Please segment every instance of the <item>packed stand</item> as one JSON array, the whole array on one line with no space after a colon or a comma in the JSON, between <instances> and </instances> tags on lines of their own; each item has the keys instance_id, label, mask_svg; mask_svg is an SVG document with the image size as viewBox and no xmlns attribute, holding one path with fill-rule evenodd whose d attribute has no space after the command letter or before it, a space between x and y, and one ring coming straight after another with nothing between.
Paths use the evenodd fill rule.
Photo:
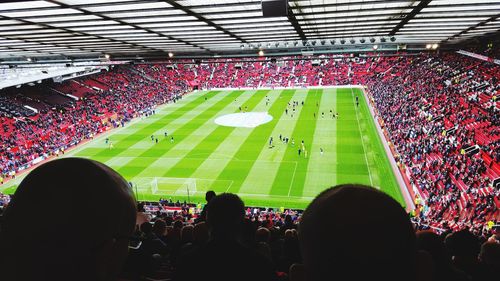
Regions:
<instances>
[{"instance_id":1,"label":"packed stand","mask_svg":"<svg viewBox=\"0 0 500 281\"><path fill-rule=\"evenodd\" d=\"M122 126L133 118L151 111L158 105L177 99L188 90L185 81L178 78L169 78L173 80L159 82L146 75L142 75L126 67L117 67L114 71L92 76L78 81L68 81L73 85L80 85L81 87L69 87L65 84L57 85L47 85L34 90L25 90L24 96L22 91L16 91L17 98L13 100L9 94L0 95L0 110L6 109L0 116L2 123L0 130L0 173L5 179L14 177L16 172L28 168L33 164L54 155L59 155L69 148L85 140L91 139L96 135L112 127ZM13 102L19 99L19 95L23 97L23 101L30 100L34 103L45 106L37 106L40 112L33 116L29 110ZM73 96L68 98L65 94Z\"/></svg>"},{"instance_id":2,"label":"packed stand","mask_svg":"<svg viewBox=\"0 0 500 281\"><path fill-rule=\"evenodd\" d=\"M452 53L440 55L430 55L416 57L384 58L377 62L384 67L390 65L389 71L377 72L367 83L376 108L398 154L397 160L405 169L412 185L421 197L420 221L435 227L458 230L466 228L478 235L487 231L487 221L500 221L500 190L495 180L500 177L500 108L496 98L499 94L500 66L476 60Z\"/></svg>"}]
</instances>

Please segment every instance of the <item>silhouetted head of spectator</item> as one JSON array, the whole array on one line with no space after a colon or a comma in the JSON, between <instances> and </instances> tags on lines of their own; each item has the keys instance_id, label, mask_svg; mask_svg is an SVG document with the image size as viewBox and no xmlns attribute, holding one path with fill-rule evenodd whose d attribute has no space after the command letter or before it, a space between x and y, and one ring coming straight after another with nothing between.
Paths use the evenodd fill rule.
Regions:
<instances>
[{"instance_id":1,"label":"silhouetted head of spectator","mask_svg":"<svg viewBox=\"0 0 500 281\"><path fill-rule=\"evenodd\" d=\"M285 239L288 239L297 238L297 231L294 229L288 229L286 230L284 235Z\"/></svg>"},{"instance_id":2,"label":"silhouetted head of spectator","mask_svg":"<svg viewBox=\"0 0 500 281\"><path fill-rule=\"evenodd\" d=\"M166 233L167 226L165 221L161 219L159 219L155 221L153 227L153 232L159 237L161 237L165 235Z\"/></svg>"},{"instance_id":3,"label":"silhouetted head of spectator","mask_svg":"<svg viewBox=\"0 0 500 281\"><path fill-rule=\"evenodd\" d=\"M137 203L137 212L145 212L144 204L145 206L144 202L141 202Z\"/></svg>"},{"instance_id":4,"label":"silhouetted head of spectator","mask_svg":"<svg viewBox=\"0 0 500 281\"><path fill-rule=\"evenodd\" d=\"M147 235L151 234L153 231L153 224L149 222L145 222L141 224L140 227L141 232L142 232Z\"/></svg>"},{"instance_id":5,"label":"silhouetted head of spectator","mask_svg":"<svg viewBox=\"0 0 500 281\"><path fill-rule=\"evenodd\" d=\"M182 244L191 243L193 243L194 239L194 227L191 225L187 225L183 227L181 231L181 240Z\"/></svg>"},{"instance_id":6,"label":"silhouetted head of spectator","mask_svg":"<svg viewBox=\"0 0 500 281\"><path fill-rule=\"evenodd\" d=\"M216 195L216 193L214 191L210 190L211 191L207 191L205 195L205 198L206 202L210 202L210 200L214 198Z\"/></svg>"},{"instance_id":7,"label":"silhouetted head of spectator","mask_svg":"<svg viewBox=\"0 0 500 281\"><path fill-rule=\"evenodd\" d=\"M267 228L259 227L261 228L258 228L255 234L255 238L256 242L260 242L269 243L271 233L270 232Z\"/></svg>"},{"instance_id":8,"label":"silhouetted head of spectator","mask_svg":"<svg viewBox=\"0 0 500 281\"><path fill-rule=\"evenodd\" d=\"M201 223L197 223L194 227L193 236L194 234L194 241L196 244L201 245L205 244L209 239L209 235L208 228L205 222L199 222Z\"/></svg>"},{"instance_id":9,"label":"silhouetted head of spectator","mask_svg":"<svg viewBox=\"0 0 500 281\"><path fill-rule=\"evenodd\" d=\"M164 219L167 226L168 228L168 226L172 226L173 222L173 218L170 216L166 216L168 217L164 217L166 218Z\"/></svg>"},{"instance_id":10,"label":"silhouetted head of spectator","mask_svg":"<svg viewBox=\"0 0 500 281\"><path fill-rule=\"evenodd\" d=\"M182 229L184 224L183 224L182 220L178 219L179 220L175 220L173 224L174 229L178 229L180 230Z\"/></svg>"},{"instance_id":11,"label":"silhouetted head of spectator","mask_svg":"<svg viewBox=\"0 0 500 281\"><path fill-rule=\"evenodd\" d=\"M416 234L416 244L418 250L422 250L427 252L431 255L433 260L438 266L442 266L449 263L450 258L444 246L444 242L441 236L435 233L430 230L426 230L422 231L418 231Z\"/></svg>"},{"instance_id":12,"label":"silhouetted head of spectator","mask_svg":"<svg viewBox=\"0 0 500 281\"><path fill-rule=\"evenodd\" d=\"M208 206L207 213L207 222L209 229L212 238L237 238L241 231L245 213L244 208L244 204L240 198L237 195L229 193L223 193L213 198Z\"/></svg>"},{"instance_id":13,"label":"silhouetted head of spectator","mask_svg":"<svg viewBox=\"0 0 500 281\"><path fill-rule=\"evenodd\" d=\"M450 255L452 255L454 259L460 258L472 259L476 259L480 251L480 244L478 238L468 230L462 230L460 231L454 232L448 235L445 240L445 245Z\"/></svg>"},{"instance_id":14,"label":"silhouetted head of spectator","mask_svg":"<svg viewBox=\"0 0 500 281\"><path fill-rule=\"evenodd\" d=\"M479 266L479 261L478 257L481 249L481 245L478 238L468 230L464 229L447 235L444 241L445 242L445 246L451 256L451 259L454 266L459 269L470 275L474 275L478 270Z\"/></svg>"},{"instance_id":15,"label":"silhouetted head of spectator","mask_svg":"<svg viewBox=\"0 0 500 281\"><path fill-rule=\"evenodd\" d=\"M480 261L484 264L497 269L497 271L500 271L500 243L494 242L486 242L482 244L481 249L479 256Z\"/></svg>"},{"instance_id":16,"label":"silhouetted head of spectator","mask_svg":"<svg viewBox=\"0 0 500 281\"><path fill-rule=\"evenodd\" d=\"M415 275L416 250L414 229L406 212L397 201L384 193L368 186L356 185L341 185L324 191L314 199L304 212L299 228L299 237L307 281L314 281L325 280L325 277L341 280L401 280L402 276L407 280L411 280Z\"/></svg>"},{"instance_id":17,"label":"silhouetted head of spectator","mask_svg":"<svg viewBox=\"0 0 500 281\"><path fill-rule=\"evenodd\" d=\"M5 259L0 261L5 268L2 272L2 279L11 280L111 280L118 274L127 255L129 239L135 229L136 205L133 194L128 184L120 175L110 168L95 161L79 158L66 158L49 162L36 168L23 180L17 189L14 197L4 214L4 220L0 242L0 251Z\"/></svg>"}]
</instances>

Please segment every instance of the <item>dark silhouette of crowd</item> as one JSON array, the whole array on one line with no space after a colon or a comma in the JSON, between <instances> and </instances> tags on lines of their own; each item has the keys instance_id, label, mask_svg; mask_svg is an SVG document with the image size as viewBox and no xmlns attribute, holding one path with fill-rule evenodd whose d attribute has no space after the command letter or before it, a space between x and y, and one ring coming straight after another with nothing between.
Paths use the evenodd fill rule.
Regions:
<instances>
[{"instance_id":1,"label":"dark silhouette of crowd","mask_svg":"<svg viewBox=\"0 0 500 281\"><path fill-rule=\"evenodd\" d=\"M76 158L63 158L46 163L34 169L23 181L3 210L0 223L0 271L4 280L272 280L308 281L327 280L495 280L500 272L500 236L479 237L467 230L438 234L429 230L418 230L403 207L391 197L372 187L353 184L340 185L325 190L312 201L302 214L287 210L287 214L275 212L254 212L235 194L224 193L215 195L211 192L205 209L206 217L204 221L196 220L200 213L190 214L184 204L181 211L174 214L158 211L148 214L150 219L140 222L141 214L147 214L146 204L136 203L130 185L111 168L92 160Z\"/></svg>"}]
</instances>

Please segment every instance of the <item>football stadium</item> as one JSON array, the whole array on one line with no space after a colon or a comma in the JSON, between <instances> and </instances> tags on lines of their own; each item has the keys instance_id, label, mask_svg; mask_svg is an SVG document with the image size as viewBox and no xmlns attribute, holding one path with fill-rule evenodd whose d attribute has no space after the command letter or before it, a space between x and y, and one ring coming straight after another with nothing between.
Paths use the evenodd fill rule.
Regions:
<instances>
[{"instance_id":1,"label":"football stadium","mask_svg":"<svg viewBox=\"0 0 500 281\"><path fill-rule=\"evenodd\" d=\"M7 280L228 280L318 281L323 280L494 280L499 277L500 223L500 1L488 0L177 0L38 0L1 2L0 7L0 268Z\"/></svg>"}]
</instances>

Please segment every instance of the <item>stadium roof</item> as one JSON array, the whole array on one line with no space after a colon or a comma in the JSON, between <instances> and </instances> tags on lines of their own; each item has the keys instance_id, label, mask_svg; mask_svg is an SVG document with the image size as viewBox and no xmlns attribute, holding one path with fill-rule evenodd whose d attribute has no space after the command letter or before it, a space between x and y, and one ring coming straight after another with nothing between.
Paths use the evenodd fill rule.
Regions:
<instances>
[{"instance_id":1,"label":"stadium roof","mask_svg":"<svg viewBox=\"0 0 500 281\"><path fill-rule=\"evenodd\" d=\"M348 46L353 38L355 44L370 44L384 42L396 44L452 43L500 31L500 0L434 0L418 1L396 0L289 0L288 16L279 17L263 17L260 0L147 0L143 1L129 0L46 0L39 1L0 2L0 59L27 57L97 57L106 54L131 56L156 53L165 55L170 52L177 54L216 54L261 48L267 49L317 47L325 46L333 48L339 45L340 39L345 39Z\"/></svg>"}]
</instances>

